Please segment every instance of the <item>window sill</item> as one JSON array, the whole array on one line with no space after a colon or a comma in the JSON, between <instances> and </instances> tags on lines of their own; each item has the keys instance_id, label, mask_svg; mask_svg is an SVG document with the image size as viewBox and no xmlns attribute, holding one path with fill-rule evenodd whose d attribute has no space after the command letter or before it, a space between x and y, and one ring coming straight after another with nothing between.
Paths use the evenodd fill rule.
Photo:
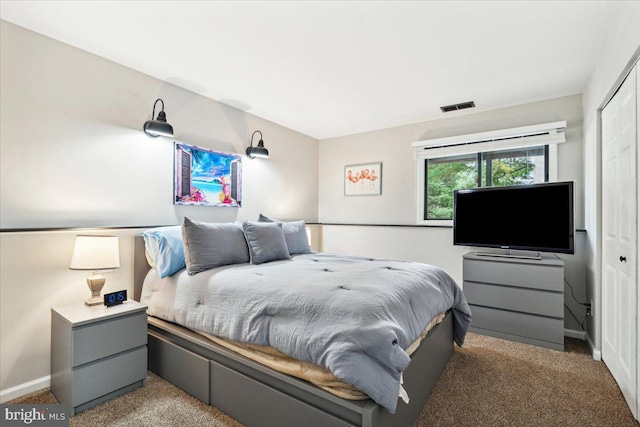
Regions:
<instances>
[{"instance_id":1,"label":"window sill","mask_svg":"<svg viewBox=\"0 0 640 427\"><path fill-rule=\"evenodd\" d=\"M445 226L452 227L453 225L453 220L418 220L417 225L426 226Z\"/></svg>"}]
</instances>

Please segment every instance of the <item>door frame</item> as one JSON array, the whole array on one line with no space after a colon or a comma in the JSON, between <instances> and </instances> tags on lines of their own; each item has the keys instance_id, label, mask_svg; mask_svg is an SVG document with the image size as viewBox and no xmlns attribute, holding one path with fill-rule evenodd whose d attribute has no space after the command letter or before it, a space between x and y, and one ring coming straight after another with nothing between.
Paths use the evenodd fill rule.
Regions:
<instances>
[{"instance_id":1,"label":"door frame","mask_svg":"<svg viewBox=\"0 0 640 427\"><path fill-rule=\"evenodd\" d=\"M597 110L597 144L598 156L596 178L598 183L597 194L598 205L596 214L597 238L595 265L597 269L595 276L594 302L596 315L593 326L595 335L594 339L595 343L592 347L593 356L594 360L601 360L602 337L603 333L602 325L603 273L603 229L602 220L603 216L602 207L602 193L603 171L602 166L603 150L602 145L603 135L602 112L616 94L626 79L636 66L640 67L640 46L627 64L605 97ZM636 408L630 408L635 414L636 420L640 420L640 339L638 339L636 345ZM638 226L636 227L637 239L640 243L640 142L636 152L637 159L636 168L636 176L637 182L636 193L638 205L637 209ZM640 68L636 73L636 100L637 104L636 113L636 140L640 141ZM640 333L640 287L637 292L636 318L637 322L637 329ZM640 283L640 251L636 252L636 278ZM588 342L590 336L587 334Z\"/></svg>"},{"instance_id":2,"label":"door frame","mask_svg":"<svg viewBox=\"0 0 640 427\"><path fill-rule=\"evenodd\" d=\"M637 210L636 218L637 224L636 228L637 236L637 240L640 241L640 208L640 70L640 62L636 61L635 67L636 71L636 138L638 145L636 148L636 171L637 187L636 185ZM636 420L640 420L640 330L640 250L637 250L636 273L637 287L638 285L637 295L636 316L637 328L636 330L639 337L637 341L636 366Z\"/></svg>"}]
</instances>

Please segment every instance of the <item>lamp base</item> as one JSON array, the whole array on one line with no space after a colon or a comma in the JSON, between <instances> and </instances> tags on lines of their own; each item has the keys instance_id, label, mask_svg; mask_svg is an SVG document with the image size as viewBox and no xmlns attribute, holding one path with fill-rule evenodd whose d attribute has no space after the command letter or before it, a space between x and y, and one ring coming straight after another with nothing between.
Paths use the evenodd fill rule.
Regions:
<instances>
[{"instance_id":1,"label":"lamp base","mask_svg":"<svg viewBox=\"0 0 640 427\"><path fill-rule=\"evenodd\" d=\"M90 306L100 305L104 304L104 299L100 296L96 297L92 297L86 300L85 301L85 305Z\"/></svg>"},{"instance_id":2,"label":"lamp base","mask_svg":"<svg viewBox=\"0 0 640 427\"><path fill-rule=\"evenodd\" d=\"M87 278L87 282L88 286L92 293L91 297L85 301L85 305L90 306L98 305L104 303L104 301L100 294L101 291L106 281L105 277L99 274L95 274Z\"/></svg>"}]
</instances>

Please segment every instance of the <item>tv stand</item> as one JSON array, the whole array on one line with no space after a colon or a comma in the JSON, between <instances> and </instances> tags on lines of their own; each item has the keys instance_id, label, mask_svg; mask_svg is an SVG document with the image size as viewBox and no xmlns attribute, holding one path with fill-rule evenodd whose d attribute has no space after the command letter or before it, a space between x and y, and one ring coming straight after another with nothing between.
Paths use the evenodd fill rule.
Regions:
<instances>
[{"instance_id":1,"label":"tv stand","mask_svg":"<svg viewBox=\"0 0 640 427\"><path fill-rule=\"evenodd\" d=\"M469 331L476 333L517 341L563 351L564 347L564 262L552 254L540 254L540 259L530 259L488 256L475 253L468 253L463 256L463 290L472 313L472 319Z\"/></svg>"},{"instance_id":2,"label":"tv stand","mask_svg":"<svg viewBox=\"0 0 640 427\"><path fill-rule=\"evenodd\" d=\"M505 249L504 252L476 252L475 254L479 256L496 257L510 258L525 259L529 259L540 260L543 258L539 252L523 251L516 251L508 249Z\"/></svg>"}]
</instances>

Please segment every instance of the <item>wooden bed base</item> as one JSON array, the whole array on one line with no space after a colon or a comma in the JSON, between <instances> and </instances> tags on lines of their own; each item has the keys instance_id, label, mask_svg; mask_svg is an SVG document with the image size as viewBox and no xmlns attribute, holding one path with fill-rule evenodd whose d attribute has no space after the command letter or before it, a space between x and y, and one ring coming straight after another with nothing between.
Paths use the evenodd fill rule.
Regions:
<instances>
[{"instance_id":1,"label":"wooden bed base","mask_svg":"<svg viewBox=\"0 0 640 427\"><path fill-rule=\"evenodd\" d=\"M347 426L380 427L412 426L416 420L447 362L453 350L453 319L450 311L441 323L433 328L413 354L411 363L404 373L404 386L410 398L409 405L399 400L396 413L392 414L371 400L355 401L339 398L309 383L273 370L229 350L184 327L149 316L148 341L149 369L203 402L214 406L247 426L320 427ZM149 268L144 255L144 244L142 238L135 237L134 296L139 301L144 276Z\"/></svg>"}]
</instances>

